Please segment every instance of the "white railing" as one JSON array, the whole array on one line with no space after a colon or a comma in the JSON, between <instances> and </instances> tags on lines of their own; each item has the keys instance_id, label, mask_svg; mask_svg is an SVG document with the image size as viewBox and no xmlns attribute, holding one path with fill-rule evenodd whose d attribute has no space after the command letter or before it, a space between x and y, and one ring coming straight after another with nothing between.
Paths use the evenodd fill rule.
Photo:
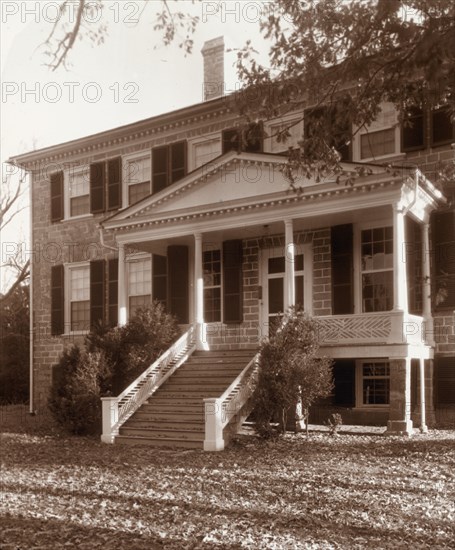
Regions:
<instances>
[{"instance_id":1,"label":"white railing","mask_svg":"<svg viewBox=\"0 0 455 550\"><path fill-rule=\"evenodd\" d=\"M216 398L204 398L205 420L205 429L204 450L209 451L219 451L224 449L225 445L224 429L234 420L239 426L246 418L250 412L246 406L254 391L259 369L258 359L260 354L256 354L254 357L236 378L221 396Z\"/></svg>"},{"instance_id":2,"label":"white railing","mask_svg":"<svg viewBox=\"0 0 455 550\"><path fill-rule=\"evenodd\" d=\"M320 346L331 346L351 344L425 344L425 323L422 317L404 313L400 311L343 315L321 316L316 318L318 328L319 342Z\"/></svg>"},{"instance_id":3,"label":"white railing","mask_svg":"<svg viewBox=\"0 0 455 550\"><path fill-rule=\"evenodd\" d=\"M101 440L106 443L113 443L116 435L118 435L119 429L139 408L187 359L195 351L195 329L192 325L179 339L117 397L108 397L102 398L102 433Z\"/></svg>"}]
</instances>

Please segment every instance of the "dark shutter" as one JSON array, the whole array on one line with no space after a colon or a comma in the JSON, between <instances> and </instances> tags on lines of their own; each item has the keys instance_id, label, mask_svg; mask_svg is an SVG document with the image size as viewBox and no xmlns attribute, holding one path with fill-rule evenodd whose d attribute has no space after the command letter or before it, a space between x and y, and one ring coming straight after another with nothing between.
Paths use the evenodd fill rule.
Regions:
<instances>
[{"instance_id":1,"label":"dark shutter","mask_svg":"<svg viewBox=\"0 0 455 550\"><path fill-rule=\"evenodd\" d=\"M187 146L186 141L170 144L170 181L167 183L169 184L173 183L182 178L186 175L186 168Z\"/></svg>"},{"instance_id":2,"label":"dark shutter","mask_svg":"<svg viewBox=\"0 0 455 550\"><path fill-rule=\"evenodd\" d=\"M104 260L96 260L90 262L90 322L91 326L100 323L104 323L105 293L105 264Z\"/></svg>"},{"instance_id":3,"label":"dark shutter","mask_svg":"<svg viewBox=\"0 0 455 550\"><path fill-rule=\"evenodd\" d=\"M332 314L350 314L354 312L353 288L353 229L352 224L345 224L331 227L331 259L332 281Z\"/></svg>"},{"instance_id":4,"label":"dark shutter","mask_svg":"<svg viewBox=\"0 0 455 550\"><path fill-rule=\"evenodd\" d=\"M108 173L107 198L107 206L108 210L117 209L121 207L121 199L122 177L122 166L121 157L119 157L108 161L107 165Z\"/></svg>"},{"instance_id":5,"label":"dark shutter","mask_svg":"<svg viewBox=\"0 0 455 550\"><path fill-rule=\"evenodd\" d=\"M51 335L59 335L64 333L64 265L56 265L51 267Z\"/></svg>"},{"instance_id":6,"label":"dark shutter","mask_svg":"<svg viewBox=\"0 0 455 550\"><path fill-rule=\"evenodd\" d=\"M165 307L167 303L167 261L165 256L154 254L152 258L152 287L153 299L161 302Z\"/></svg>"},{"instance_id":7,"label":"dark shutter","mask_svg":"<svg viewBox=\"0 0 455 550\"><path fill-rule=\"evenodd\" d=\"M432 279L434 303L435 307L440 309L447 308L451 309L455 307L455 211L449 212L437 212L432 215L431 220L431 230L433 245L433 250L434 266Z\"/></svg>"},{"instance_id":8,"label":"dark shutter","mask_svg":"<svg viewBox=\"0 0 455 550\"><path fill-rule=\"evenodd\" d=\"M455 138L455 124L451 119L450 111L448 107L442 107L442 108L432 111L431 116L431 137L432 145L440 145L449 143Z\"/></svg>"},{"instance_id":9,"label":"dark shutter","mask_svg":"<svg viewBox=\"0 0 455 550\"><path fill-rule=\"evenodd\" d=\"M236 151L240 151L240 141L239 130L235 128L224 130L222 132L222 153L224 154L232 150Z\"/></svg>"},{"instance_id":10,"label":"dark shutter","mask_svg":"<svg viewBox=\"0 0 455 550\"><path fill-rule=\"evenodd\" d=\"M223 321L226 323L239 323L243 321L243 275L242 271L243 249L241 240L231 240L223 242L223 307L224 317Z\"/></svg>"},{"instance_id":11,"label":"dark shutter","mask_svg":"<svg viewBox=\"0 0 455 550\"><path fill-rule=\"evenodd\" d=\"M168 171L169 167L168 156L168 146L163 146L152 149L152 193L156 193L162 190L167 186L168 178Z\"/></svg>"},{"instance_id":12,"label":"dark shutter","mask_svg":"<svg viewBox=\"0 0 455 550\"><path fill-rule=\"evenodd\" d=\"M407 283L408 293L408 304L409 312L416 315L422 315L422 256L421 229L418 223L406 215L405 220L405 243Z\"/></svg>"},{"instance_id":13,"label":"dark shutter","mask_svg":"<svg viewBox=\"0 0 455 550\"><path fill-rule=\"evenodd\" d=\"M91 213L99 213L104 212L105 208L105 162L90 164L90 209Z\"/></svg>"},{"instance_id":14,"label":"dark shutter","mask_svg":"<svg viewBox=\"0 0 455 550\"><path fill-rule=\"evenodd\" d=\"M119 268L118 263L119 263L117 258L108 260L108 323L110 327L115 327L118 323L118 270Z\"/></svg>"},{"instance_id":15,"label":"dark shutter","mask_svg":"<svg viewBox=\"0 0 455 550\"><path fill-rule=\"evenodd\" d=\"M333 367L334 387L334 404L336 405L348 407L355 407L355 360L336 360Z\"/></svg>"},{"instance_id":16,"label":"dark shutter","mask_svg":"<svg viewBox=\"0 0 455 550\"><path fill-rule=\"evenodd\" d=\"M167 253L168 265L168 308L171 313L177 317L179 323L184 324L189 323L189 289L188 246L174 245L168 247Z\"/></svg>"},{"instance_id":17,"label":"dark shutter","mask_svg":"<svg viewBox=\"0 0 455 550\"><path fill-rule=\"evenodd\" d=\"M425 127L424 112L419 108L414 107L409 109L409 111L402 124L402 151L411 151L421 149L425 147Z\"/></svg>"},{"instance_id":18,"label":"dark shutter","mask_svg":"<svg viewBox=\"0 0 455 550\"><path fill-rule=\"evenodd\" d=\"M53 223L62 220L64 217L64 198L63 181L64 183L63 171L55 173L50 176L51 196L51 220Z\"/></svg>"},{"instance_id":19,"label":"dark shutter","mask_svg":"<svg viewBox=\"0 0 455 550\"><path fill-rule=\"evenodd\" d=\"M434 362L435 368L434 372L435 380L435 400L437 405L444 405L455 404L455 357L435 357Z\"/></svg>"}]
</instances>

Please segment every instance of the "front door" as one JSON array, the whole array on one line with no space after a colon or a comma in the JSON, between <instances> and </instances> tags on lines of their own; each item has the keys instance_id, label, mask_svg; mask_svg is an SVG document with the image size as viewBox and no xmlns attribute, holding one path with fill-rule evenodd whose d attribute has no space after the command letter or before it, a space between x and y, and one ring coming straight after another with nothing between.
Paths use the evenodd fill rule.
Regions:
<instances>
[{"instance_id":1,"label":"front door","mask_svg":"<svg viewBox=\"0 0 455 550\"><path fill-rule=\"evenodd\" d=\"M269 334L269 328L278 325L281 319L285 308L285 264L286 260L283 248L274 248L262 250L261 272L262 270L262 298L261 302L263 331L264 335ZM294 265L295 271L295 304L297 308L310 312L311 308L311 286L309 270L309 247L305 246L297 246Z\"/></svg>"}]
</instances>

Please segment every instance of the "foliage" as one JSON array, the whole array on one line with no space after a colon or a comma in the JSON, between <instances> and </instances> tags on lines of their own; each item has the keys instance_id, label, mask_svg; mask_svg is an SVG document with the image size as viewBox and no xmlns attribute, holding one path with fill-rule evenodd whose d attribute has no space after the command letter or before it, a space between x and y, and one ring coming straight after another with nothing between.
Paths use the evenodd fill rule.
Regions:
<instances>
[{"instance_id":1,"label":"foliage","mask_svg":"<svg viewBox=\"0 0 455 550\"><path fill-rule=\"evenodd\" d=\"M364 548L453 548L453 538L455 443L455 431L434 431L411 438L357 435L330 438L326 433L286 436L272 445L257 438L243 436L242 443L221 453L210 453L194 450L103 445L95 439L29 435L15 432L11 422L6 430L2 423L2 528L0 536L3 548L104 548L138 550L153 548L173 550L216 548L303 549Z\"/></svg>"},{"instance_id":2,"label":"foliage","mask_svg":"<svg viewBox=\"0 0 455 550\"><path fill-rule=\"evenodd\" d=\"M99 367L100 359L99 354L89 353L75 345L63 353L58 364L54 369L53 378L49 400L49 408L56 421L70 432L76 435L81 435L100 432L100 425L101 409L99 375Z\"/></svg>"},{"instance_id":3,"label":"foliage","mask_svg":"<svg viewBox=\"0 0 455 550\"><path fill-rule=\"evenodd\" d=\"M100 352L103 363L102 367L104 374L101 381L101 388L103 396L110 393L116 395L122 391L175 341L180 333L176 319L166 312L161 302L154 300L149 308L139 309L125 326L109 329L102 326L96 327L88 336L86 340L87 349L92 352Z\"/></svg>"},{"instance_id":4,"label":"foliage","mask_svg":"<svg viewBox=\"0 0 455 550\"><path fill-rule=\"evenodd\" d=\"M332 413L328 420L324 423L329 429L329 433L332 435L337 435L339 429L343 423L342 420L341 414L337 413Z\"/></svg>"},{"instance_id":5,"label":"foliage","mask_svg":"<svg viewBox=\"0 0 455 550\"><path fill-rule=\"evenodd\" d=\"M256 420L256 429L262 437L267 438L284 433L287 423L288 411L296 406L297 402L301 402L304 415L307 420L309 407L319 398L327 396L333 387L332 378L331 359L318 357L318 339L316 323L303 312L291 309L285 316L281 327L261 345L259 363L260 368L257 387L253 396L254 412ZM278 428L272 424L274 420L278 420Z\"/></svg>"},{"instance_id":6,"label":"foliage","mask_svg":"<svg viewBox=\"0 0 455 550\"><path fill-rule=\"evenodd\" d=\"M304 175L313 174L320 178L335 173L341 176L343 172L333 139L334 134L338 136L338 145L349 144L353 136L346 129L346 122L352 123L357 132L377 118L382 101L394 102L399 111L401 120L405 120L412 107L433 107L446 104L455 115L455 55L455 3L414 0L395 2L388 0L371 0L366 2L329 0L324 2L293 0L276 0L265 5L260 24L265 38L271 42L269 54L270 67L264 67L254 60L254 48L250 41L238 54L237 68L248 93L243 94L241 109L253 119L269 119L297 110L311 106L313 115L318 114L318 107L328 105L327 116L319 117L310 134L302 136L300 148L291 153L291 169L286 172L292 184L297 183L292 173L299 169ZM286 139L286 130L278 137ZM451 166L450 173L454 174L455 166Z\"/></svg>"},{"instance_id":7,"label":"foliage","mask_svg":"<svg viewBox=\"0 0 455 550\"><path fill-rule=\"evenodd\" d=\"M30 338L29 317L29 286L17 286L7 299L0 301L0 403L22 403L28 401L29 382L28 378L29 368L29 342Z\"/></svg>"}]
</instances>

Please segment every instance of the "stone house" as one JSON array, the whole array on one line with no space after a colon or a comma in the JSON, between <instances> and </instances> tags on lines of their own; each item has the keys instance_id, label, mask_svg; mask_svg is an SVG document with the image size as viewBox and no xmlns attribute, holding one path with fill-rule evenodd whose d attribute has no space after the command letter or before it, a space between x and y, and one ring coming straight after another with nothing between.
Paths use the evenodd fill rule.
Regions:
<instances>
[{"instance_id":1,"label":"stone house","mask_svg":"<svg viewBox=\"0 0 455 550\"><path fill-rule=\"evenodd\" d=\"M425 431L428 424L453 423L455 418L455 286L453 185L442 192L432 184L442 163L452 161L455 130L446 110L414 112L412 128L400 126L393 106L385 104L377 121L367 130L359 132L341 152L346 175L367 166L352 186L342 186L332 177L319 182L302 178L303 193L293 193L281 170L288 146L296 144L310 118L301 111L261 123L266 133L251 131L254 138L242 143L239 130L244 123L235 110L235 97L222 97L216 84L223 81L223 41L219 38L204 44L205 81L209 83L205 102L97 134L14 157L9 161L31 173L32 258L32 314L31 409L44 408L52 377L52 367L65 347L81 339L94 321L123 325L136 309L157 298L179 319L185 333L175 347L119 398L104 400L103 440L128 439L155 444L203 445L207 449L222 449L230 428L245 418L249 396L246 381L255 371L254 353L269 328L290 305L298 305L319 320L321 352L334 358L334 391L331 398L313 409L313 421L321 421L334 411L341 412L345 423L386 425L389 433L411 433L414 424ZM284 145L275 138L277 130L302 118ZM215 363L227 366L213 384ZM195 392L190 398L184 392L193 383ZM171 388L172 380L179 380L179 368L182 384ZM154 395L162 407L153 410ZM185 365L193 370L185 377Z\"/></svg>"}]
</instances>

